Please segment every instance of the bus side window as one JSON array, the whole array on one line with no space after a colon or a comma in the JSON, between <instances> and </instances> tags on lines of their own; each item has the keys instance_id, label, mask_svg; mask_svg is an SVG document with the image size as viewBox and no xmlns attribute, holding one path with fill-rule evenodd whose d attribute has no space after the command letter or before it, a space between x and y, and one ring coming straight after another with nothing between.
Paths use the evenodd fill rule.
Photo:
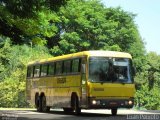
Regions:
<instances>
[{"instance_id":1,"label":"bus side window","mask_svg":"<svg viewBox=\"0 0 160 120\"><path fill-rule=\"evenodd\" d=\"M62 73L62 61L58 61L57 63L56 61L56 73L55 71L56 75L61 75Z\"/></svg>"},{"instance_id":2,"label":"bus side window","mask_svg":"<svg viewBox=\"0 0 160 120\"><path fill-rule=\"evenodd\" d=\"M49 66L48 71L48 75L54 75L55 73L55 63L50 63Z\"/></svg>"},{"instance_id":3,"label":"bus side window","mask_svg":"<svg viewBox=\"0 0 160 120\"><path fill-rule=\"evenodd\" d=\"M33 77L33 66L28 66L27 69L27 77L30 78L28 77Z\"/></svg>"},{"instance_id":4,"label":"bus side window","mask_svg":"<svg viewBox=\"0 0 160 120\"><path fill-rule=\"evenodd\" d=\"M81 67L82 59L79 59L79 61L78 72L81 72Z\"/></svg>"},{"instance_id":5,"label":"bus side window","mask_svg":"<svg viewBox=\"0 0 160 120\"><path fill-rule=\"evenodd\" d=\"M45 64L41 65L41 76L46 76L47 74L48 64Z\"/></svg>"},{"instance_id":6,"label":"bus side window","mask_svg":"<svg viewBox=\"0 0 160 120\"><path fill-rule=\"evenodd\" d=\"M40 75L40 65L36 65L35 67L34 65L34 77L39 77Z\"/></svg>"},{"instance_id":7,"label":"bus side window","mask_svg":"<svg viewBox=\"0 0 160 120\"><path fill-rule=\"evenodd\" d=\"M72 73L75 73L80 72L80 59L73 59L72 64Z\"/></svg>"},{"instance_id":8,"label":"bus side window","mask_svg":"<svg viewBox=\"0 0 160 120\"><path fill-rule=\"evenodd\" d=\"M68 60L64 61L63 70L64 75L65 74L69 74L71 71L71 60Z\"/></svg>"}]
</instances>

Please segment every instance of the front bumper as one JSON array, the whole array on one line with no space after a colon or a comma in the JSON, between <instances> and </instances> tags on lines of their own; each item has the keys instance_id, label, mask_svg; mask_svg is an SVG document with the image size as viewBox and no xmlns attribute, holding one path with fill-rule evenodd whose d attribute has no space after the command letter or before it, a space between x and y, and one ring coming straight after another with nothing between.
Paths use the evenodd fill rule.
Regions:
<instances>
[{"instance_id":1,"label":"front bumper","mask_svg":"<svg viewBox=\"0 0 160 120\"><path fill-rule=\"evenodd\" d=\"M92 98L89 98L89 105L88 103L89 107L89 108L94 109L104 109L119 108L132 108L134 104L134 98L126 98L122 99L116 98L118 99L113 98L115 99L110 98L106 99L108 98L103 99L97 98L90 97Z\"/></svg>"}]
</instances>

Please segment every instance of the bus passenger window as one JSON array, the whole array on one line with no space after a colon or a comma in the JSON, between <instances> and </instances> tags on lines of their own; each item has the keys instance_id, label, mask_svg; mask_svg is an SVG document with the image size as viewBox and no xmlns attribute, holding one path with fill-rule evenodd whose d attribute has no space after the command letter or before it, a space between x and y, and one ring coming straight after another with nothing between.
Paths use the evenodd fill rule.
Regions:
<instances>
[{"instance_id":1,"label":"bus passenger window","mask_svg":"<svg viewBox=\"0 0 160 120\"><path fill-rule=\"evenodd\" d=\"M58 61L60 62L56 62L56 75L58 75L62 74L62 61Z\"/></svg>"},{"instance_id":2,"label":"bus passenger window","mask_svg":"<svg viewBox=\"0 0 160 120\"><path fill-rule=\"evenodd\" d=\"M46 76L47 74L48 65L46 64L42 65L41 66L41 76Z\"/></svg>"},{"instance_id":3,"label":"bus passenger window","mask_svg":"<svg viewBox=\"0 0 160 120\"><path fill-rule=\"evenodd\" d=\"M27 69L27 77L33 77L33 66L29 66Z\"/></svg>"},{"instance_id":4,"label":"bus passenger window","mask_svg":"<svg viewBox=\"0 0 160 120\"><path fill-rule=\"evenodd\" d=\"M35 67L34 65L34 77L39 77L40 75L40 65L36 65Z\"/></svg>"},{"instance_id":5,"label":"bus passenger window","mask_svg":"<svg viewBox=\"0 0 160 120\"><path fill-rule=\"evenodd\" d=\"M66 74L67 74L71 72L71 61L69 60L65 61L64 60L64 64L63 73Z\"/></svg>"},{"instance_id":6,"label":"bus passenger window","mask_svg":"<svg viewBox=\"0 0 160 120\"><path fill-rule=\"evenodd\" d=\"M80 68L79 70L80 66L80 59L73 59L72 64L72 71L73 73L80 72Z\"/></svg>"},{"instance_id":7,"label":"bus passenger window","mask_svg":"<svg viewBox=\"0 0 160 120\"><path fill-rule=\"evenodd\" d=\"M54 63L50 63L49 66L48 71L48 75L54 75L55 69L55 64Z\"/></svg>"}]
</instances>

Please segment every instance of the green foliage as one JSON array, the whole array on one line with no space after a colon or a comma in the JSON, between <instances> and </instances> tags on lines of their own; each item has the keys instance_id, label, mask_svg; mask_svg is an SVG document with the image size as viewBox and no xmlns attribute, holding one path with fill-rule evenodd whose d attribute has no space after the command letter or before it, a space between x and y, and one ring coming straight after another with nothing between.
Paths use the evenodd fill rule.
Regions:
<instances>
[{"instance_id":1,"label":"green foliage","mask_svg":"<svg viewBox=\"0 0 160 120\"><path fill-rule=\"evenodd\" d=\"M53 44L52 52L54 55L58 55L75 52L79 51L90 50L107 50L124 51L132 53L134 58L134 56L140 61L138 57L143 57L144 55L145 50L144 49L144 45L138 32L137 27L134 23L134 19L135 15L124 11L120 8L107 8L103 6L100 2L95 0L91 1L75 0L70 0L65 7L61 7L59 13L58 11L58 16L60 16L61 20L62 21L58 23L60 27L58 31L60 32L58 34L60 39ZM139 47L139 49L135 49L135 45Z\"/></svg>"},{"instance_id":2,"label":"green foliage","mask_svg":"<svg viewBox=\"0 0 160 120\"><path fill-rule=\"evenodd\" d=\"M31 17L36 16L36 12L39 11L40 11L44 8L47 8L57 11L62 4L63 6L66 2L66 0L15 0L17 1L13 0L1 0L0 3L0 5L5 7L9 12L15 16L26 18Z\"/></svg>"},{"instance_id":3,"label":"green foliage","mask_svg":"<svg viewBox=\"0 0 160 120\"><path fill-rule=\"evenodd\" d=\"M25 99L25 94L26 82L25 84L26 76L26 66L29 61L34 61L32 60L46 58L50 57L48 50L45 47L39 46L30 47L26 45L20 45L22 46L16 45L12 45L10 40L7 38L8 39L2 38L0 38L0 39L4 39L0 46L1 46L0 51L0 66L2 66L2 68L0 70L0 89L1 93L0 98L0 107L24 107L28 106L28 105Z\"/></svg>"},{"instance_id":4,"label":"green foliage","mask_svg":"<svg viewBox=\"0 0 160 120\"><path fill-rule=\"evenodd\" d=\"M159 91L160 93L160 88L158 88L158 86L155 87L151 90L149 90L147 83L146 85L142 85L141 89L137 90L135 98L136 102L135 100L136 104L139 104L140 101L140 106L145 108L149 110L155 110L160 109L160 104L159 99L160 101L160 96Z\"/></svg>"},{"instance_id":5,"label":"green foliage","mask_svg":"<svg viewBox=\"0 0 160 120\"><path fill-rule=\"evenodd\" d=\"M50 0L43 0L26 2L26 0L19 0L16 2L12 0L10 1L6 1L2 0L0 7L1 11L6 11L4 12L0 12L0 21L3 27L0 27L0 33L6 36L10 37L14 44L30 44L31 41L34 44L45 45L46 43L51 50L54 55L58 55L80 51L87 50L96 50L100 49L107 50L124 51L132 53L134 57L143 54L143 49L144 47L137 29L137 27L134 23L134 19L135 15L124 11L120 8L107 8L98 1L96 0L88 1L90 0L70 0L66 2L63 0L54 1ZM60 9L56 10L56 13L52 8L53 5L58 6L61 6ZM135 47L131 47L135 45L135 44L139 46L139 50L134 50ZM21 16L22 12L24 16L28 16L28 18ZM26 6L31 6L27 11ZM65 5L64 7L60 5ZM11 11L13 9L16 11ZM19 13L18 15L15 13ZM34 15L31 14L34 13Z\"/></svg>"},{"instance_id":6,"label":"green foliage","mask_svg":"<svg viewBox=\"0 0 160 120\"><path fill-rule=\"evenodd\" d=\"M14 44L20 44L25 43L29 44L31 42L34 44L42 45L46 44L46 37L48 37L48 38L55 35L57 31L57 28L55 24L57 22L59 21L59 17L53 12L50 11L46 9L45 9L42 11L37 12L37 16L36 18L32 18L24 19L18 17L14 18L14 16L9 13L9 12L4 15L1 22L4 27L0 28L0 32L5 35L10 37L11 38L12 38ZM10 17L8 17L6 18L6 15ZM54 22L54 23L51 23L51 21ZM7 21L5 20L7 19Z\"/></svg>"},{"instance_id":7,"label":"green foliage","mask_svg":"<svg viewBox=\"0 0 160 120\"><path fill-rule=\"evenodd\" d=\"M160 101L159 103L160 97L160 79L160 56L155 53L151 52L145 56L145 60L143 64L141 63L143 66L141 67L142 71L138 72L138 73L135 78L136 83L137 87L136 99L135 99L137 102L139 97L141 101L140 102L142 107L145 107L147 109L160 109Z\"/></svg>"},{"instance_id":8,"label":"green foliage","mask_svg":"<svg viewBox=\"0 0 160 120\"><path fill-rule=\"evenodd\" d=\"M0 3L0 22L1 26L0 29L0 33L5 36L10 37L13 43L16 44L29 44L31 41L35 44L46 44L46 38L50 38L51 36L55 36L57 29L56 23L60 20L56 13L61 5L62 5L66 4L65 0L17 0L1 0Z\"/></svg>"},{"instance_id":9,"label":"green foliage","mask_svg":"<svg viewBox=\"0 0 160 120\"><path fill-rule=\"evenodd\" d=\"M7 40L5 42L1 40L5 38L0 37L1 42L2 41L0 45L0 49L1 47L0 52L0 81L1 81L9 74L4 74L8 72L8 68L6 68L6 65L8 65L9 59L9 55L7 54L11 52L11 50L9 40L8 38L4 40Z\"/></svg>"}]
</instances>

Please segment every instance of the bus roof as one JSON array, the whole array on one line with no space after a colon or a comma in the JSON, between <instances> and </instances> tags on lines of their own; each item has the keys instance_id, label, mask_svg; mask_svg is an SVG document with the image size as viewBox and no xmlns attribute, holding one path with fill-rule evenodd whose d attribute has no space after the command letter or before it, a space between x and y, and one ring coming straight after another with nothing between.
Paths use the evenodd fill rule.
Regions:
<instances>
[{"instance_id":1,"label":"bus roof","mask_svg":"<svg viewBox=\"0 0 160 120\"><path fill-rule=\"evenodd\" d=\"M123 52L111 51L103 51L105 50L101 51L97 50L99 51L85 51L83 52L90 56L94 56L105 57L103 56L108 57L117 57L128 58L132 58L130 54L128 53Z\"/></svg>"},{"instance_id":2,"label":"bus roof","mask_svg":"<svg viewBox=\"0 0 160 120\"><path fill-rule=\"evenodd\" d=\"M27 63L30 65L32 64L45 63L53 61L58 61L64 59L68 59L80 57L85 56L90 56L105 57L111 57L124 58L128 58L132 59L131 55L128 53L124 52L110 51L99 50L95 50L93 51L84 51L70 54L58 56L46 59L36 60L38 61L34 61Z\"/></svg>"}]
</instances>

